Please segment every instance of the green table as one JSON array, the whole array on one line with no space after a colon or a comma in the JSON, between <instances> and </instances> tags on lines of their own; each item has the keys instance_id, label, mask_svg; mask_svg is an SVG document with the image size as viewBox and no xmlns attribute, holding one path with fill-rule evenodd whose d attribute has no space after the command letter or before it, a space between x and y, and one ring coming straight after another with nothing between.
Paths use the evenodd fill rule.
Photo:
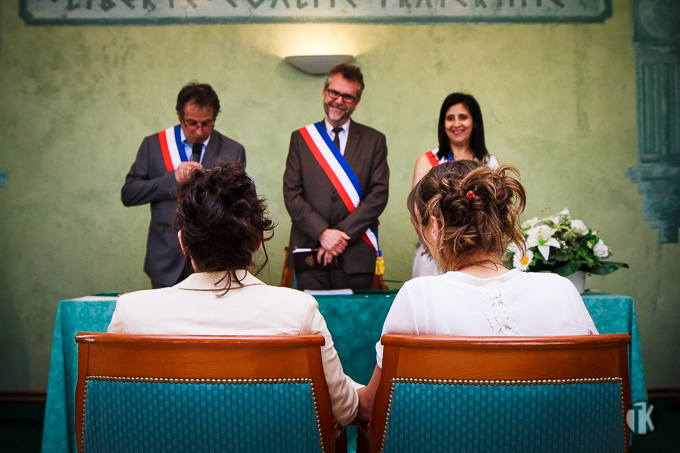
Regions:
<instances>
[{"instance_id":1,"label":"green table","mask_svg":"<svg viewBox=\"0 0 680 453\"><path fill-rule=\"evenodd\" d=\"M114 311L116 297L89 297L60 301L57 311L49 376L47 399L43 431L42 452L76 452L74 425L74 403L77 374L77 349L74 339L76 334L83 331L96 332L105 332ZM394 297L394 293L376 293L348 296L317 296L321 313L325 316L346 374L358 382L367 383L375 366L375 344L379 339L383 322ZM632 340L629 350L631 397L633 402L647 399L643 366L633 300L626 296L608 294L590 293L582 297L600 333L628 333Z\"/></svg>"}]
</instances>

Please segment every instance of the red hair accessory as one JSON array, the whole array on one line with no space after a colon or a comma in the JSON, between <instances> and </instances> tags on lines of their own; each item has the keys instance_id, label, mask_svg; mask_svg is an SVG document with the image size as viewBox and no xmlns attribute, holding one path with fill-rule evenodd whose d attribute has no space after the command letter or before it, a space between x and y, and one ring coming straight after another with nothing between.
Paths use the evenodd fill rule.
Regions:
<instances>
[{"instance_id":1,"label":"red hair accessory","mask_svg":"<svg viewBox=\"0 0 680 453\"><path fill-rule=\"evenodd\" d=\"M472 191L468 191L466 195L466 196L468 200L472 200L473 196L474 198L475 193Z\"/></svg>"}]
</instances>

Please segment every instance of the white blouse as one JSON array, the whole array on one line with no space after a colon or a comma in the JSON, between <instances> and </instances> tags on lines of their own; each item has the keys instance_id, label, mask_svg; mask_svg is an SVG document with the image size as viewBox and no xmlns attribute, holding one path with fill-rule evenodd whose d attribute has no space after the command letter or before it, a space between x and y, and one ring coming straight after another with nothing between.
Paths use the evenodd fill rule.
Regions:
<instances>
[{"instance_id":1,"label":"white blouse","mask_svg":"<svg viewBox=\"0 0 680 453\"><path fill-rule=\"evenodd\" d=\"M501 275L483 279L459 272L448 272L442 275L415 278L405 283L397 295L385 320L382 334L440 335L465 336L493 336L510 335L533 336L585 335L598 333L578 291L568 279L549 273L525 273L518 270L512 270ZM382 368L383 347L379 341L376 345L377 363Z\"/></svg>"}]
</instances>

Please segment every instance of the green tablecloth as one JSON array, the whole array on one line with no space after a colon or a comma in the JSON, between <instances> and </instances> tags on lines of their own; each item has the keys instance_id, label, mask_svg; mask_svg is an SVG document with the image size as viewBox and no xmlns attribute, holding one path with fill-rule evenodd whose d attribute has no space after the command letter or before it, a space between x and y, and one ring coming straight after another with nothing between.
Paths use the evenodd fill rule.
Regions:
<instances>
[{"instance_id":1,"label":"green tablecloth","mask_svg":"<svg viewBox=\"0 0 680 453\"><path fill-rule=\"evenodd\" d=\"M115 308L115 297L92 297L61 301L57 311L49 376L47 399L43 431L42 452L76 452L74 425L74 403L77 374L77 349L74 339L77 332L105 332ZM372 293L364 295L342 296L317 296L321 313L325 317L346 374L358 382L367 383L375 366L375 344L379 339L383 323L395 294ZM647 399L643 366L633 300L628 296L592 293L583 296L584 301L599 332L603 334L610 333L628 333L632 339L629 354L631 397L633 402Z\"/></svg>"}]
</instances>

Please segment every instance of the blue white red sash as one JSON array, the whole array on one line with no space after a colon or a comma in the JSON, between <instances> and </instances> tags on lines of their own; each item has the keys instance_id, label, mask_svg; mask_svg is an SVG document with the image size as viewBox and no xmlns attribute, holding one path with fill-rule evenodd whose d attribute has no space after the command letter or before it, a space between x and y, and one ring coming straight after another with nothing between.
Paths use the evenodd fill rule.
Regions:
<instances>
[{"instance_id":1,"label":"blue white red sash","mask_svg":"<svg viewBox=\"0 0 680 453\"><path fill-rule=\"evenodd\" d=\"M344 157L330 138L322 121L304 127L299 130L307 145L340 196L350 213L358 207L364 195L360 182ZM378 255L380 254L376 230L371 225L363 235L363 239L373 247Z\"/></svg>"},{"instance_id":2,"label":"blue white red sash","mask_svg":"<svg viewBox=\"0 0 680 453\"><path fill-rule=\"evenodd\" d=\"M184 145L181 139L180 125L176 125L158 133L162 154L166 168L169 171L176 169L180 163L188 160L184 151Z\"/></svg>"},{"instance_id":3,"label":"blue white red sash","mask_svg":"<svg viewBox=\"0 0 680 453\"><path fill-rule=\"evenodd\" d=\"M437 147L425 153L432 167L437 166L446 162L450 162L455 160L450 150L444 159L440 158L437 155L439 148ZM486 154L481 160L476 156L473 157L473 160L480 162L487 166L493 170L499 167L499 163L496 157L490 154Z\"/></svg>"},{"instance_id":4,"label":"blue white red sash","mask_svg":"<svg viewBox=\"0 0 680 453\"><path fill-rule=\"evenodd\" d=\"M437 155L439 148L435 148L425 153L430 163L433 167L437 166L445 162L454 161L453 157L450 150L445 159L440 159Z\"/></svg>"}]
</instances>

